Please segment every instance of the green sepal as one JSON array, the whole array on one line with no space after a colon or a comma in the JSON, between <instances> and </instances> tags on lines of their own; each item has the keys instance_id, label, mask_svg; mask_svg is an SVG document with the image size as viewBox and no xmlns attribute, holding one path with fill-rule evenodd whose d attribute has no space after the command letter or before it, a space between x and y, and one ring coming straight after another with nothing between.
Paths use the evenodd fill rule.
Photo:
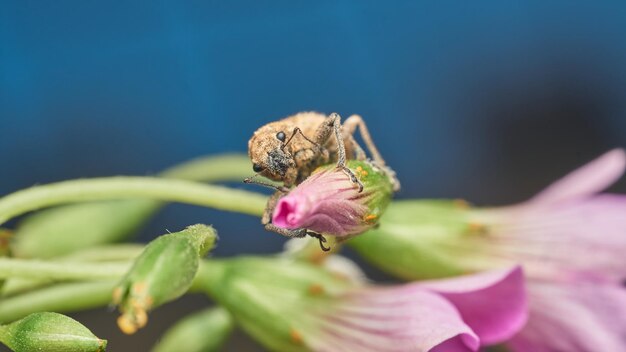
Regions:
<instances>
[{"instance_id":1,"label":"green sepal","mask_svg":"<svg viewBox=\"0 0 626 352\"><path fill-rule=\"evenodd\" d=\"M119 306L122 316L118 321L120 328L126 333L132 334L147 323L147 311L179 297L185 293L190 287L198 269L200 258L205 255L214 245L217 237L216 232L212 227L204 225L193 225L180 232L160 236L147 245L141 255L136 258L132 267L115 289L113 295L113 303Z\"/></svg>"},{"instance_id":2,"label":"green sepal","mask_svg":"<svg viewBox=\"0 0 626 352\"><path fill-rule=\"evenodd\" d=\"M387 211L379 226L355 238L347 243L368 261L380 268L394 275L407 279L414 279L433 278L458 275L464 273L462 267L454 264L454 258L462 253L454 243L461 243L462 237L467 234L469 218L469 212L465 203L455 200L412 200L393 202Z\"/></svg>"},{"instance_id":3,"label":"green sepal","mask_svg":"<svg viewBox=\"0 0 626 352\"><path fill-rule=\"evenodd\" d=\"M390 203L394 193L393 184L389 176L384 170L373 165L370 161L364 160L347 160L346 165L354 174L363 185L363 192L369 196L362 198L364 203L368 208L368 212L362 220L364 226L372 227L377 224ZM313 173L336 168L336 164L329 164L318 168Z\"/></svg>"},{"instance_id":4,"label":"green sepal","mask_svg":"<svg viewBox=\"0 0 626 352\"><path fill-rule=\"evenodd\" d=\"M232 259L207 261L202 267L198 277L204 290L223 307L229 310L239 326L270 350L275 351L308 351L303 338L305 334L314 335L317 328L311 320L311 310L319 313L321 310L332 309L333 297L351 288L355 285L333 274L319 266L305 261L279 257L268 258L254 257L240 257Z\"/></svg>"}]
</instances>

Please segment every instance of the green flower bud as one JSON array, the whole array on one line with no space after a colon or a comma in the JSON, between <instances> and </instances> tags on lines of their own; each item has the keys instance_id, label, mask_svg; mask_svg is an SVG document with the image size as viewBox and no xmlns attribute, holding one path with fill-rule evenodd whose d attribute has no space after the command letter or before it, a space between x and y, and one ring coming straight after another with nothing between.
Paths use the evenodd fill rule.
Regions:
<instances>
[{"instance_id":1,"label":"green flower bud","mask_svg":"<svg viewBox=\"0 0 626 352\"><path fill-rule=\"evenodd\" d=\"M0 341L11 349L16 352L31 352L35 351L58 352L92 352L105 351L107 341L97 338L91 331L75 320L61 314L48 312L42 312L32 314L8 325L0 326Z\"/></svg>"},{"instance_id":2,"label":"green flower bud","mask_svg":"<svg viewBox=\"0 0 626 352\"><path fill-rule=\"evenodd\" d=\"M204 225L193 225L180 232L161 236L148 244L142 253L135 261L132 267L113 292L113 303L118 306L122 314L118 320L118 325L124 333L131 334L147 324L147 312L151 309L181 296L189 289L198 269L199 263L199 258L205 255L212 249L217 237L215 230L211 227Z\"/></svg>"},{"instance_id":3,"label":"green flower bud","mask_svg":"<svg viewBox=\"0 0 626 352\"><path fill-rule=\"evenodd\" d=\"M479 338L471 329L482 330L494 343L509 337L524 324L526 310L522 271L518 267L486 275L450 280L426 283L376 286L354 280L355 273L346 262L328 263L326 268L309 262L282 257L272 258L240 257L226 260L203 262L197 284L202 287L222 306L230 311L238 325L271 351L428 351L448 340L464 335L453 344L445 345L460 350L475 350L480 344ZM473 314L484 306L485 301L496 301L503 296L502 302L494 302L495 306L508 308L489 310L487 314L467 321L460 319L466 313ZM483 329L483 320L496 329ZM449 302L445 292L452 293Z\"/></svg>"},{"instance_id":4,"label":"green flower bud","mask_svg":"<svg viewBox=\"0 0 626 352\"><path fill-rule=\"evenodd\" d=\"M232 331L234 324L230 314L221 307L207 309L184 318L167 331L159 343L153 348L152 352L169 352L174 351L197 352L209 352L218 350Z\"/></svg>"},{"instance_id":5,"label":"green flower bud","mask_svg":"<svg viewBox=\"0 0 626 352\"><path fill-rule=\"evenodd\" d=\"M406 279L429 278L458 275L466 272L456 258L472 248L465 248L459 245L463 240L463 236L470 236L480 231L470 220L471 213L467 203L459 200L423 200L421 201L398 201L391 204L379 226L352 240L348 244L367 260L379 267L395 275Z\"/></svg>"},{"instance_id":6,"label":"green flower bud","mask_svg":"<svg viewBox=\"0 0 626 352\"><path fill-rule=\"evenodd\" d=\"M333 309L333 295L343 292L354 285L322 268L304 261L281 258L239 257L233 259L207 262L201 268L198 279L201 285L211 296L231 313L241 327L270 350L275 351L309 351L307 339L325 338L319 330L322 326L316 323L314 313Z\"/></svg>"}]
</instances>

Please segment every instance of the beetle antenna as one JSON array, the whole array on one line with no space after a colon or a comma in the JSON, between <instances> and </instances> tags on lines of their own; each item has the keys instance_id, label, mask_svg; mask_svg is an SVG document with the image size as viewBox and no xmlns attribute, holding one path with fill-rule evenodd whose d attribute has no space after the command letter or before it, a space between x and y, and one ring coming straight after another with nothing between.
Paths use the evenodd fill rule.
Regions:
<instances>
[{"instance_id":1,"label":"beetle antenna","mask_svg":"<svg viewBox=\"0 0 626 352\"><path fill-rule=\"evenodd\" d=\"M291 135L288 140L281 145L281 150L285 150L284 149L291 141L295 136L295 135L299 133L303 138L312 144L316 147L320 146L314 141L308 138L302 131L299 127L295 127Z\"/></svg>"},{"instance_id":2,"label":"beetle antenna","mask_svg":"<svg viewBox=\"0 0 626 352\"><path fill-rule=\"evenodd\" d=\"M246 178L242 181L247 184L254 184L270 188L283 193L288 193L289 189L284 186L278 186L270 183L254 179L259 175L257 174L256 174L251 177Z\"/></svg>"}]
</instances>

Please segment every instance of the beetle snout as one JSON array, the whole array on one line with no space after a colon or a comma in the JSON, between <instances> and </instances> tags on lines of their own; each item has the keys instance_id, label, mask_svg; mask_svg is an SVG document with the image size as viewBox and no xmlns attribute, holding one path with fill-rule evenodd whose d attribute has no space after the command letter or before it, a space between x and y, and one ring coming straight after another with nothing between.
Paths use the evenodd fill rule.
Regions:
<instances>
[{"instance_id":1,"label":"beetle snout","mask_svg":"<svg viewBox=\"0 0 626 352\"><path fill-rule=\"evenodd\" d=\"M293 162L290 156L284 152L280 150L275 150L268 153L268 164L271 171L282 176L284 176L291 165L292 167Z\"/></svg>"}]
</instances>

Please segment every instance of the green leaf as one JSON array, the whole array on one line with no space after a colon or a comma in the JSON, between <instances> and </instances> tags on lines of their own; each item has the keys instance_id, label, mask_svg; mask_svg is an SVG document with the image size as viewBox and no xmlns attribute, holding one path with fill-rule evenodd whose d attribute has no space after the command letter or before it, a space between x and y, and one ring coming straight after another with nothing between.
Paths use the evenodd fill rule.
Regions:
<instances>
[{"instance_id":1,"label":"green leaf","mask_svg":"<svg viewBox=\"0 0 626 352\"><path fill-rule=\"evenodd\" d=\"M34 313L22 319L5 326L0 326L0 341L12 350L16 352L31 352L36 351L59 352L95 352L104 351L108 341L97 338L91 331L75 320L61 314L46 312Z\"/></svg>"}]
</instances>

